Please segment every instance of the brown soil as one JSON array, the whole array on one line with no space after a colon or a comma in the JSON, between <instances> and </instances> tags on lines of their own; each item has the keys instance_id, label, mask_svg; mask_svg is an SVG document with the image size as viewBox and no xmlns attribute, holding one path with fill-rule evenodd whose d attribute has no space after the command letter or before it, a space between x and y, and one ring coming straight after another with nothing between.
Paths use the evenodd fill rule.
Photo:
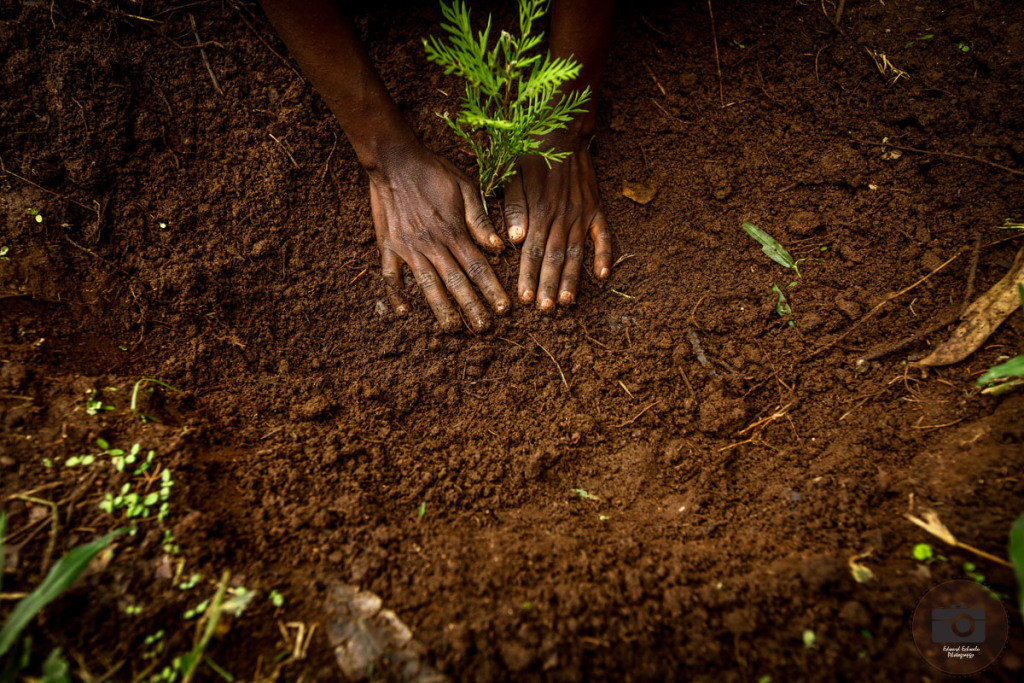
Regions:
<instances>
[{"instance_id":1,"label":"brown soil","mask_svg":"<svg viewBox=\"0 0 1024 683\"><path fill-rule=\"evenodd\" d=\"M958 310L966 294L975 235L981 236L976 292L998 281L1021 243L994 226L1024 212L1022 178L979 162L908 152L894 159L872 140L965 154L1024 169L1024 7L1015 2L848 2L838 32L817 2L715 2L725 105L721 106L706 3L624 5L603 95L595 154L604 202L623 258L608 285L585 279L578 306L549 318L520 307L488 334L439 335L422 300L409 321L378 313L383 294L364 177L325 105L282 56L286 51L256 7L221 4L5 2L0 5L0 244L11 248L0 268L0 476L16 557L9 560L3 591L23 591L40 580L48 535L41 508L7 496L27 491L62 504L57 554L121 524L96 506L126 478L105 465L71 470L62 461L92 450L96 438L153 450L175 478L169 524L191 571L207 577L193 594L172 587L158 524L147 522L33 627L37 644L60 644L96 677L125 659L115 681L142 670L142 638L168 628L170 650L183 651L193 634L180 618L227 568L247 588L286 595L281 611L261 597L210 649L211 657L242 680L268 674L284 645L276 621L320 622L306 659L283 668L286 679L331 680L340 675L323 628L325 595L339 581L372 590L411 627L433 666L457 679L494 679L915 680L938 675L915 653L909 621L920 596L973 560L998 592L1014 594L1011 571L931 540L902 516L929 507L965 542L1004 557L1008 528L1024 506L1024 395L978 396L973 379L1001 356L1024 352L1024 318L1016 313L969 362L931 372L906 364L946 336L945 330L855 371L859 356L900 340ZM424 62L419 38L438 27L430 4L360 10L357 23L391 90L427 143L472 170L433 112L453 107L452 84ZM768 291L793 279L739 229L748 219L806 259L790 296L795 327L776 316ZM1006 600L1012 629L1008 648L986 676L1018 681L1024 668L1021 614ZM184 391L143 393L143 409L163 422L143 424L127 410L130 388L141 377L159 378ZM887 294L916 282L958 252L961 256L846 337L839 338ZM624 180L657 185L656 198L642 207L620 195ZM890 86L866 52L882 52L909 76ZM916 542L930 542L950 560L925 566L910 557ZM519 258L511 247L493 263L512 292ZM867 552L874 581L856 584L846 562ZM114 385L101 396L117 410L87 416L85 395ZM222 90L216 93L195 43L190 12ZM806 628L818 635L814 650L802 644Z\"/></svg>"}]
</instances>

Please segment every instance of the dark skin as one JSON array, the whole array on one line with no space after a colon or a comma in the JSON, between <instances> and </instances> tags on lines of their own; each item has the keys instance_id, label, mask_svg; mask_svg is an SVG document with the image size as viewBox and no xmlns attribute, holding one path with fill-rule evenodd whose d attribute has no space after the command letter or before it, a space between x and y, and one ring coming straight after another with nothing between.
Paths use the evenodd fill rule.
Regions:
<instances>
[{"instance_id":1,"label":"dark skin","mask_svg":"<svg viewBox=\"0 0 1024 683\"><path fill-rule=\"evenodd\" d=\"M349 19L333 0L263 0L263 8L297 61L332 110L369 177L371 206L389 301L398 316L410 311L402 280L402 264L409 267L444 331L460 329L462 316L475 332L489 328L492 311L502 316L512 304L480 248L499 253L504 245L484 210L477 185L447 161L426 148L408 125L376 72ZM519 299L546 312L575 301L587 238L595 243L594 275L603 280L611 273L611 235L600 208L596 179L587 146L594 131L597 93L610 40L613 1L554 0L551 17L551 53L557 57L574 56L583 68L575 82L566 85L566 91L590 87L593 93L586 112L545 141L557 150L574 152L569 158L548 168L542 160L531 156L520 158L517 174L505 189L505 215L511 242L523 244L518 290Z\"/></svg>"}]
</instances>

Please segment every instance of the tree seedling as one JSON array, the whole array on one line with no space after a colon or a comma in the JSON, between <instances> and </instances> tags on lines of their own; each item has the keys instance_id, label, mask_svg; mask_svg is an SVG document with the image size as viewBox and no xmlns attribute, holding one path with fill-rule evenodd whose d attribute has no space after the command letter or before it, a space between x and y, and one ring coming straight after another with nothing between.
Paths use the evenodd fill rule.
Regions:
<instances>
[{"instance_id":1,"label":"tree seedling","mask_svg":"<svg viewBox=\"0 0 1024 683\"><path fill-rule=\"evenodd\" d=\"M427 58L465 81L465 91L459 112L453 119L447 113L439 114L458 137L468 144L478 163L480 193L485 206L488 198L515 173L515 163L520 156L532 154L540 156L548 165L564 160L571 152L558 152L541 141L541 137L565 128L575 115L583 113L591 94L589 88L565 94L559 88L579 75L581 65L571 58L552 58L550 54L535 52L544 36L535 26L548 10L548 0L518 0L519 36L501 30L492 46L490 40L492 24L489 15L485 29L474 34L465 2L457 0L448 5L442 0L441 7L447 41L433 36L423 40Z\"/></svg>"}]
</instances>

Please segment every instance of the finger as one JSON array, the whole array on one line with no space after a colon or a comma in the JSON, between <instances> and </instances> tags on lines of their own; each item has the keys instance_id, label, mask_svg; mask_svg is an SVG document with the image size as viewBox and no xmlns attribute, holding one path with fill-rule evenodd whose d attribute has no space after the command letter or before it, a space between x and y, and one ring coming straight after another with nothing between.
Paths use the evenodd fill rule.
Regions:
<instances>
[{"instance_id":1,"label":"finger","mask_svg":"<svg viewBox=\"0 0 1024 683\"><path fill-rule=\"evenodd\" d=\"M528 221L527 206L522 181L522 171L518 170L505 187L505 219L508 227L509 239L515 244L520 244L523 240L527 233Z\"/></svg>"},{"instance_id":2,"label":"finger","mask_svg":"<svg viewBox=\"0 0 1024 683\"><path fill-rule=\"evenodd\" d=\"M456 259L446 249L442 249L440 253L432 255L433 263L448 290L456 300L463 311L473 331L480 332L487 329L490 324L490 317L485 306L481 302L474 291L469 279L463 271Z\"/></svg>"},{"instance_id":3,"label":"finger","mask_svg":"<svg viewBox=\"0 0 1024 683\"><path fill-rule=\"evenodd\" d=\"M407 315L409 308L408 300L404 292L402 277L402 262L398 255L390 249L385 247L382 251L382 273L388 298L394 312L400 316Z\"/></svg>"},{"instance_id":4,"label":"finger","mask_svg":"<svg viewBox=\"0 0 1024 683\"><path fill-rule=\"evenodd\" d=\"M511 307L511 302L496 275L481 252L467 241L461 244L452 245L451 250L463 270L482 293L489 304L500 315L507 313Z\"/></svg>"},{"instance_id":5,"label":"finger","mask_svg":"<svg viewBox=\"0 0 1024 683\"><path fill-rule=\"evenodd\" d=\"M560 220L554 223L549 233L539 275L539 281L537 293L537 306L543 312L549 313L554 311L556 304L556 294L562 274L570 228L564 221Z\"/></svg>"},{"instance_id":6,"label":"finger","mask_svg":"<svg viewBox=\"0 0 1024 683\"><path fill-rule=\"evenodd\" d=\"M550 226L550 219L535 213L530 222L532 227L527 233L521 256L518 289L520 300L525 303L531 303L536 299L538 277L546 251L545 247Z\"/></svg>"},{"instance_id":7,"label":"finger","mask_svg":"<svg viewBox=\"0 0 1024 683\"><path fill-rule=\"evenodd\" d=\"M474 187L460 184L464 203L466 224L475 241L482 247L494 251L501 251L505 244L496 233L492 223L484 207L480 196Z\"/></svg>"},{"instance_id":8,"label":"finger","mask_svg":"<svg viewBox=\"0 0 1024 683\"><path fill-rule=\"evenodd\" d=\"M594 273L600 279L605 279L610 275L612 266L612 239L611 232L603 214L598 213L592 222L589 231L595 245L595 256Z\"/></svg>"},{"instance_id":9,"label":"finger","mask_svg":"<svg viewBox=\"0 0 1024 683\"><path fill-rule=\"evenodd\" d=\"M559 287L559 304L575 304L578 284L583 262L585 233L582 221L574 225L569 240L569 244L566 250L566 257Z\"/></svg>"},{"instance_id":10,"label":"finger","mask_svg":"<svg viewBox=\"0 0 1024 683\"><path fill-rule=\"evenodd\" d=\"M412 269L418 284L439 323L444 331L451 332L458 330L461 326L460 318L448 299L442 281L437 272L424 255L419 254L408 263Z\"/></svg>"}]
</instances>

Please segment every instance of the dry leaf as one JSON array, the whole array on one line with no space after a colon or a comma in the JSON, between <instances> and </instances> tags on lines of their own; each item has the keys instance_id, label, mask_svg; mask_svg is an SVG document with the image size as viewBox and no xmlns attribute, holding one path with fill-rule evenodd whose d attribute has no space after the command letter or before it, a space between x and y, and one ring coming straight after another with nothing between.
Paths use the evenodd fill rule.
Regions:
<instances>
[{"instance_id":1,"label":"dry leaf","mask_svg":"<svg viewBox=\"0 0 1024 683\"><path fill-rule=\"evenodd\" d=\"M1017 285L1024 285L1024 247L1018 253L1008 273L993 287L969 306L961 317L963 321L953 333L948 341L941 345L919 363L925 366L939 366L953 364L966 358L979 348L1003 321L1020 306Z\"/></svg>"},{"instance_id":2,"label":"dry leaf","mask_svg":"<svg viewBox=\"0 0 1024 683\"><path fill-rule=\"evenodd\" d=\"M626 197L641 205L649 203L653 198L657 190L656 186L624 180L623 185L622 194Z\"/></svg>"}]
</instances>

